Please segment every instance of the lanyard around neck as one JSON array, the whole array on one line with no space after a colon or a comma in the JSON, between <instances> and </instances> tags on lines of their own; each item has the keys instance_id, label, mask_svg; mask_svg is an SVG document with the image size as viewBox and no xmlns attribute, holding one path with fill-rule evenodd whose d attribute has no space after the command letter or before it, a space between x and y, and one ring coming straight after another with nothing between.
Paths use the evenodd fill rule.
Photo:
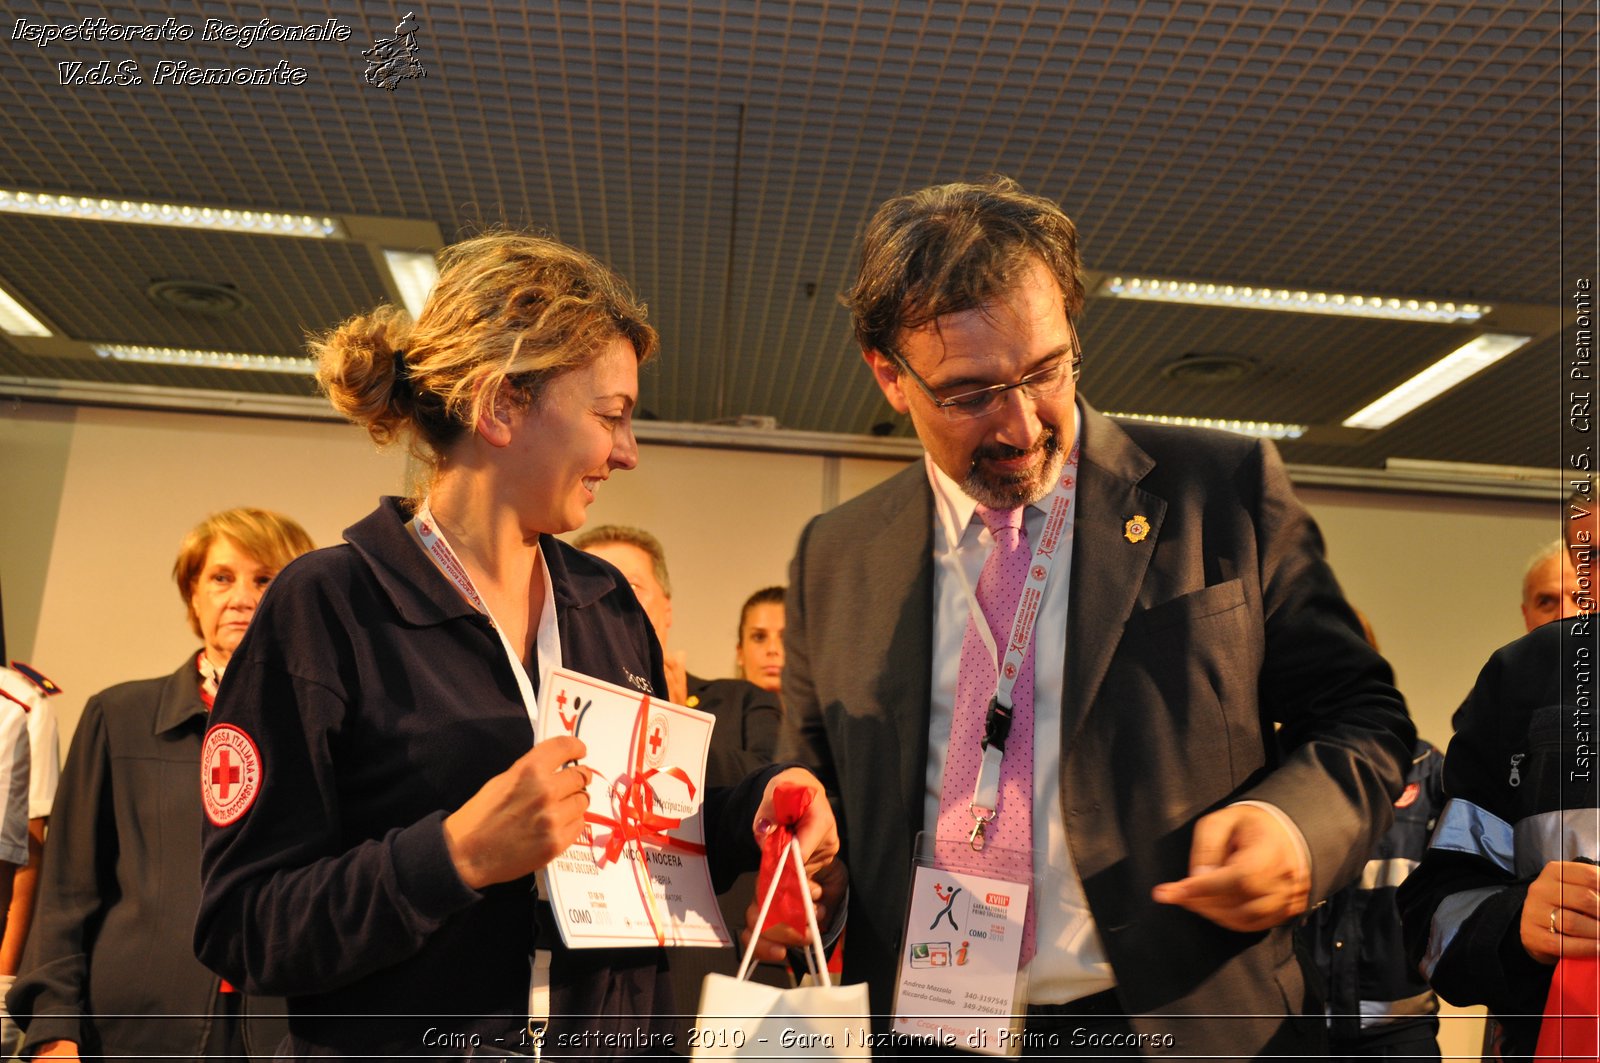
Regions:
<instances>
[{"instance_id":1,"label":"lanyard around neck","mask_svg":"<svg viewBox=\"0 0 1600 1063\"><path fill-rule=\"evenodd\" d=\"M975 629L996 667L997 681L996 697L1007 707L1012 705L1011 695L1034 631L1043 592L1055 565L1056 555L1066 529L1069 509L1075 494L1078 448L1074 445L1051 493L1039 503L1047 515L1031 557L1027 579L1020 594L1016 611L1008 630L1009 635L1005 655L999 653L996 641L963 565L957 564L954 568Z\"/></svg>"},{"instance_id":2,"label":"lanyard around neck","mask_svg":"<svg viewBox=\"0 0 1600 1063\"><path fill-rule=\"evenodd\" d=\"M424 551L440 571L475 609L487 618L498 636L509 661L530 721L537 723L537 696L523 661L477 590L465 567L444 536L425 498L409 525ZM536 563L543 564L542 559L536 559ZM534 634L537 645L538 631Z\"/></svg>"},{"instance_id":3,"label":"lanyard around neck","mask_svg":"<svg viewBox=\"0 0 1600 1063\"><path fill-rule=\"evenodd\" d=\"M1075 494L1078 448L1075 443L1046 503L1046 519L1031 557L1028 572L1009 631L1005 652L1002 656L962 565L955 566L975 629L996 665L997 687L985 713L984 732L980 742L982 756L970 807L975 823L968 840L974 850L982 851L986 825L996 817L1002 763L1012 718L1014 688L1032 640L1046 584L1055 566L1056 554L1063 543L1070 507Z\"/></svg>"}]
</instances>

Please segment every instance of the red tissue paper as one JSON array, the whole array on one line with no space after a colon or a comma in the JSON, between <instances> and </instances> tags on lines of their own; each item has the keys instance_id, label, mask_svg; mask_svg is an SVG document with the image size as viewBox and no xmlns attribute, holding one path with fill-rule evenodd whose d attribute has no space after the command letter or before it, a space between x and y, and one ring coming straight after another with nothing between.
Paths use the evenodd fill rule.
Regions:
<instances>
[{"instance_id":1,"label":"red tissue paper","mask_svg":"<svg viewBox=\"0 0 1600 1063\"><path fill-rule=\"evenodd\" d=\"M1600 962L1593 958L1568 958L1560 959L1556 966L1537 1042L1536 1057L1565 1060L1574 1059L1593 1060L1600 1059L1600 993Z\"/></svg>"},{"instance_id":2,"label":"red tissue paper","mask_svg":"<svg viewBox=\"0 0 1600 1063\"><path fill-rule=\"evenodd\" d=\"M773 800L775 828L760 841L762 856L757 880L756 897L764 897L770 887L773 875L785 861L785 854L794 835L793 829L808 809L815 795L815 790L797 784L783 783L774 790ZM786 868L761 929L784 924L805 934L807 925L804 902L799 890L801 877Z\"/></svg>"}]
</instances>

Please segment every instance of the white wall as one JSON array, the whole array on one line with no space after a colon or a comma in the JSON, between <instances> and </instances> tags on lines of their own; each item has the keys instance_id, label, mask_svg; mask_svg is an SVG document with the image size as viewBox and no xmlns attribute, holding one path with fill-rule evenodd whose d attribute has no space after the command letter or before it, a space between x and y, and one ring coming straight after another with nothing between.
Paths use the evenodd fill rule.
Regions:
<instances>
[{"instance_id":1,"label":"white wall","mask_svg":"<svg viewBox=\"0 0 1600 1063\"><path fill-rule=\"evenodd\" d=\"M748 595L759 588L787 582L787 563L800 527L822 507L825 460L806 456L643 445L638 470L613 476L599 490L586 526L613 523L636 525L655 534L664 545L673 589L674 621L667 647L687 651L690 671L707 679L732 675L740 608Z\"/></svg>"},{"instance_id":2,"label":"white wall","mask_svg":"<svg viewBox=\"0 0 1600 1063\"><path fill-rule=\"evenodd\" d=\"M1520 607L1521 577L1532 554L1561 535L1559 502L1532 503L1305 488L1298 491L1324 533L1328 555L1348 599L1367 616L1423 736L1443 749L1450 736L1449 718L1470 689L1480 667L1495 649L1525 633Z\"/></svg>"},{"instance_id":3,"label":"white wall","mask_svg":"<svg viewBox=\"0 0 1600 1063\"><path fill-rule=\"evenodd\" d=\"M170 575L183 534L210 512L245 504L278 510L302 523L319 545L338 541L340 531L368 511L378 494L398 490L406 461L400 450L379 456L363 432L346 426L245 418L21 404L0 413L0 467L35 481L38 505L6 512L0 546L9 651L57 681L66 691L56 699L64 746L88 697L115 682L167 674L199 646Z\"/></svg>"}]
</instances>

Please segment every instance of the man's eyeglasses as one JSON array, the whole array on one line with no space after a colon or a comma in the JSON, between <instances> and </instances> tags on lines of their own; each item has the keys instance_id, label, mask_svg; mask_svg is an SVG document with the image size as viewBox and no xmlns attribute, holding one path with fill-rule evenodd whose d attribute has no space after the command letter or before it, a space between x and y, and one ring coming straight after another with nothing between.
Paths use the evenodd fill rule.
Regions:
<instances>
[{"instance_id":1,"label":"man's eyeglasses","mask_svg":"<svg viewBox=\"0 0 1600 1063\"><path fill-rule=\"evenodd\" d=\"M998 384L942 396L914 371L902 355L891 348L886 352L904 372L910 376L934 406L954 418L973 419L989 416L999 410L1005 402L1007 393L1019 389L1035 400L1058 395L1069 379L1075 382L1080 378L1082 358L1081 346L1069 320L1068 324L1073 340L1072 356L1062 356L1046 366L1010 384Z\"/></svg>"}]
</instances>

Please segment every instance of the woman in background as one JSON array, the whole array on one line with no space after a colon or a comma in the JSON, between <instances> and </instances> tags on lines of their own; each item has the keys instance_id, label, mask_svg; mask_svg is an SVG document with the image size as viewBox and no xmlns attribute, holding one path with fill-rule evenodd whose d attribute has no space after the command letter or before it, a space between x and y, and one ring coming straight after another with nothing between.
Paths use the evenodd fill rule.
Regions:
<instances>
[{"instance_id":1,"label":"woman in background","mask_svg":"<svg viewBox=\"0 0 1600 1063\"><path fill-rule=\"evenodd\" d=\"M785 622L784 602L785 590L784 586L771 586L757 591L747 599L741 611L736 652L737 676L775 694L781 694L781 679L784 662L783 637Z\"/></svg>"},{"instance_id":2,"label":"woman in background","mask_svg":"<svg viewBox=\"0 0 1600 1063\"><path fill-rule=\"evenodd\" d=\"M540 677L556 665L665 697L662 652L632 591L616 571L554 537L579 528L604 481L638 462L632 426L640 364L653 356L658 338L622 281L590 256L549 239L500 231L446 248L438 280L417 322L388 306L350 320L316 343L320 382L336 408L382 443L405 436L430 472L423 497L391 498L345 532L346 542L292 565L243 646L207 742L206 757L256 760L259 785L248 794L208 792L203 894L194 940L201 959L232 981L289 997L288 1056L428 1056L621 1053L644 1032L667 1032L656 1012L671 1011L660 948L567 950L533 877L578 838L588 806L584 743L568 734L533 744ZM754 776L735 791L710 791L705 802L709 856L722 879L757 860L752 827L768 776ZM838 848L831 814L822 800L801 834L817 872ZM783 776L819 784L798 769Z\"/></svg>"},{"instance_id":3,"label":"woman in background","mask_svg":"<svg viewBox=\"0 0 1600 1063\"><path fill-rule=\"evenodd\" d=\"M54 1058L243 1055L269 1056L282 1033L281 1002L248 999L195 960L191 940L199 898L201 800L195 789L208 714L222 679L267 587L281 568L314 546L306 532L292 520L264 510L244 508L216 513L188 532L172 572L202 648L167 677L119 684L90 699L77 725L56 795L34 922L7 1006L26 1034L23 1054Z\"/></svg>"}]
</instances>

